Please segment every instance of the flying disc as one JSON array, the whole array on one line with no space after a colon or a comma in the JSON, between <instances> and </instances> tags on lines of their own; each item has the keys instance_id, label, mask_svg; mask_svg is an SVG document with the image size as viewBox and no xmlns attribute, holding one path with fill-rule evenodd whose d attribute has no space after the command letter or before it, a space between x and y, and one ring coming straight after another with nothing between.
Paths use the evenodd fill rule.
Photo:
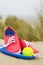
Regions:
<instances>
[{"instance_id":1,"label":"flying disc","mask_svg":"<svg viewBox=\"0 0 43 65\"><path fill-rule=\"evenodd\" d=\"M5 54L10 56L22 59L35 59L35 56L23 56L22 53L19 54L8 52L5 47L4 48L0 48L0 51Z\"/></svg>"}]
</instances>

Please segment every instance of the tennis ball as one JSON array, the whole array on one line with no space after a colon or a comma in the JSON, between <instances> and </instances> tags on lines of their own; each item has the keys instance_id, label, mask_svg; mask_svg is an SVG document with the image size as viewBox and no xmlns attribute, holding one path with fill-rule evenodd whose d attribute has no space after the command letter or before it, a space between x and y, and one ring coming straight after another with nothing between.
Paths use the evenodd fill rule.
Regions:
<instances>
[{"instance_id":1,"label":"tennis ball","mask_svg":"<svg viewBox=\"0 0 43 65\"><path fill-rule=\"evenodd\" d=\"M23 55L26 56L33 56L34 52L32 48L28 47L25 47L22 52Z\"/></svg>"}]
</instances>

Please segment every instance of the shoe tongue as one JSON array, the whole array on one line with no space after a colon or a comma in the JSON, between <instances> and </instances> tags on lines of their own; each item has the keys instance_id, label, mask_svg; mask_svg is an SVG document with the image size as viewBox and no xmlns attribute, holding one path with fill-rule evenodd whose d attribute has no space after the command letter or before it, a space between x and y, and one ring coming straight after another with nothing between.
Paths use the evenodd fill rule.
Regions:
<instances>
[{"instance_id":1,"label":"shoe tongue","mask_svg":"<svg viewBox=\"0 0 43 65\"><path fill-rule=\"evenodd\" d=\"M9 36L14 36L12 35L16 34L16 32L10 29L9 29L5 31L5 34Z\"/></svg>"}]
</instances>

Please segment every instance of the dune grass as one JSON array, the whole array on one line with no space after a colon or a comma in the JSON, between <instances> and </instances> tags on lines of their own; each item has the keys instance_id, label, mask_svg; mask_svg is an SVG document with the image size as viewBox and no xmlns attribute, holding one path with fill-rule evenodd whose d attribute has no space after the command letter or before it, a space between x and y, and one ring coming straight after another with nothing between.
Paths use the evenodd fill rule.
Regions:
<instances>
[{"instance_id":1,"label":"dune grass","mask_svg":"<svg viewBox=\"0 0 43 65\"><path fill-rule=\"evenodd\" d=\"M0 23L0 39L3 39L4 37L4 30L6 26L1 20Z\"/></svg>"},{"instance_id":2,"label":"dune grass","mask_svg":"<svg viewBox=\"0 0 43 65\"><path fill-rule=\"evenodd\" d=\"M14 16L10 17L8 17L5 22L6 25L14 28L16 31L19 37L20 38L30 41L41 41L43 39L40 38L41 34L41 32L40 27L36 24L35 28L33 29L31 25L27 22L23 20L21 20ZM39 32L40 32L40 33L39 34Z\"/></svg>"},{"instance_id":3,"label":"dune grass","mask_svg":"<svg viewBox=\"0 0 43 65\"><path fill-rule=\"evenodd\" d=\"M14 16L10 16L6 18L5 22L4 24L1 20L0 25L0 38L3 39L4 37L4 32L5 28L9 26L15 29L18 35L18 37L29 41L43 41L43 17L39 17L40 23L40 25L39 25L36 23L33 29L31 25L29 25L31 24L22 19L18 19L18 18Z\"/></svg>"}]
</instances>

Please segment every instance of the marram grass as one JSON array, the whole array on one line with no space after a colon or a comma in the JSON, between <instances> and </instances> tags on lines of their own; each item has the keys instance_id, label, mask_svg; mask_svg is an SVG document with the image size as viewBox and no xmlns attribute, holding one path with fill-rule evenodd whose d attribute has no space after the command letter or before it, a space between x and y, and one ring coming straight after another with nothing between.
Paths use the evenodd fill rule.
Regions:
<instances>
[{"instance_id":1,"label":"marram grass","mask_svg":"<svg viewBox=\"0 0 43 65\"><path fill-rule=\"evenodd\" d=\"M39 27L36 23L34 30L32 27L29 23L23 20L21 20L16 17L8 17L5 22L6 25L14 28L16 31L19 37L20 38L30 41L43 41L43 31L41 30L42 28L42 27L41 28L39 24ZM40 20L41 26L42 24L42 22Z\"/></svg>"},{"instance_id":2,"label":"marram grass","mask_svg":"<svg viewBox=\"0 0 43 65\"><path fill-rule=\"evenodd\" d=\"M34 30L32 27L29 23L23 20L21 20L14 16L12 16L7 18L6 17L5 23L1 23L0 21L0 38L3 39L4 37L4 31L7 25L7 28L9 26L15 29L18 35L18 37L29 41L43 41L43 22L41 18L40 23L41 25L36 24L34 27Z\"/></svg>"}]
</instances>

